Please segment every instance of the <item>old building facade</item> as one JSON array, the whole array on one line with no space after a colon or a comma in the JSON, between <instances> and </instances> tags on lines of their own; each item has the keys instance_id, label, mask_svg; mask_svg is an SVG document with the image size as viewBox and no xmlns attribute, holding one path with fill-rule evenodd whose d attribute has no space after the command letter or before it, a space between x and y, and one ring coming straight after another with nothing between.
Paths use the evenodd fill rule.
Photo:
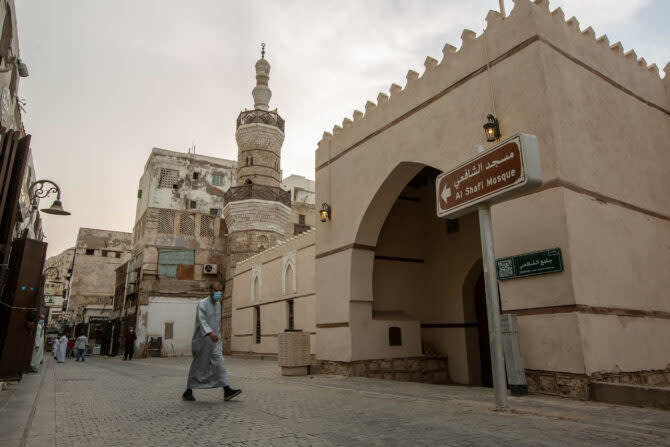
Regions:
<instances>
[{"instance_id":1,"label":"old building facade","mask_svg":"<svg viewBox=\"0 0 670 447\"><path fill-rule=\"evenodd\" d=\"M115 272L117 267L128 260L132 239L131 233L80 227L75 246L67 294L67 309L72 335L87 334L95 353L109 353L112 339L111 322L114 316Z\"/></svg>"},{"instance_id":2,"label":"old building facade","mask_svg":"<svg viewBox=\"0 0 670 447\"><path fill-rule=\"evenodd\" d=\"M65 299L72 270L72 263L74 256L75 248L70 248L57 255L48 258L45 262L44 304L48 310L47 318L49 329L55 331L60 329L61 316L66 306Z\"/></svg>"},{"instance_id":3,"label":"old building facade","mask_svg":"<svg viewBox=\"0 0 670 447\"><path fill-rule=\"evenodd\" d=\"M117 268L115 308L120 342L129 327L135 327L138 336L136 346L140 355L189 355L197 301L208 295L209 285L215 281L227 284L222 306L222 342L225 352L231 352L231 328L233 276L232 266L239 261L261 252L287 237L307 231L314 225L314 182L300 176L290 176L282 182L281 147L284 136L284 122L277 112L269 110L270 91L268 87L270 65L263 56L256 64L257 84L253 90L254 109L241 112L237 121L238 161L228 160L191 153L186 154L162 149L153 149L139 183L136 219L133 235L132 255L127 263Z\"/></svg>"}]
</instances>

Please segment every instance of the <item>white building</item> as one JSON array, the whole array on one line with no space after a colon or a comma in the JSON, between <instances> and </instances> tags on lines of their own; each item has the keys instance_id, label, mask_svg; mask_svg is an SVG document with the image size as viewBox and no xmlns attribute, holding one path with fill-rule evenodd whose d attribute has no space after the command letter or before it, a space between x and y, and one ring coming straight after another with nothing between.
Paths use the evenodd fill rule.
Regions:
<instances>
[{"instance_id":1,"label":"white building","mask_svg":"<svg viewBox=\"0 0 670 447\"><path fill-rule=\"evenodd\" d=\"M236 166L236 161L228 160L191 153L183 153L157 148L153 148L145 165L145 169L139 183L137 208L135 222L142 218L147 208L157 208L179 210L186 210L201 213L220 215L224 202L223 195L235 180Z\"/></svg>"}]
</instances>

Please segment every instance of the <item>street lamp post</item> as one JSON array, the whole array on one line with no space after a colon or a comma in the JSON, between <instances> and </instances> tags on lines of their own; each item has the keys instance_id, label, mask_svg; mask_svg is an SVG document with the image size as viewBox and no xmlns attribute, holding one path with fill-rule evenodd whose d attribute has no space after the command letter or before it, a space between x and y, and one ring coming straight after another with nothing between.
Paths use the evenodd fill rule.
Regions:
<instances>
[{"instance_id":1,"label":"street lamp post","mask_svg":"<svg viewBox=\"0 0 670 447\"><path fill-rule=\"evenodd\" d=\"M71 213L63 209L62 203L60 199L60 189L56 183L50 180L42 179L31 184L29 191L32 210L38 208L38 199L45 198L50 194L55 192L58 196L51 206L51 207L42 209L41 211L48 214L59 215L70 215Z\"/></svg>"}]
</instances>

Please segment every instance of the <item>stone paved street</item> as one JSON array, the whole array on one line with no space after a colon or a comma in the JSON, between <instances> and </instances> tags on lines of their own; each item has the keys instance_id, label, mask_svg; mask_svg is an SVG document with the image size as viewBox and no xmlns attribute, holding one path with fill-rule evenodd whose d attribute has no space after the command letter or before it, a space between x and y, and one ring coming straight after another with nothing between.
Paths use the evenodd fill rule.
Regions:
<instances>
[{"instance_id":1,"label":"stone paved street","mask_svg":"<svg viewBox=\"0 0 670 447\"><path fill-rule=\"evenodd\" d=\"M185 402L180 399L190 358L144 359L125 362L117 358L89 358L85 364L69 361L63 364L50 363L45 373L27 442L28 446L280 446L450 445L549 446L596 445L647 446L670 445L670 412L535 396L511 399L514 412L505 414L492 411L493 394L490 389L420 384L321 375L293 378L279 376L276 362L226 358L232 384L245 390L238 400L223 402L221 390L195 390L196 402Z\"/></svg>"}]
</instances>

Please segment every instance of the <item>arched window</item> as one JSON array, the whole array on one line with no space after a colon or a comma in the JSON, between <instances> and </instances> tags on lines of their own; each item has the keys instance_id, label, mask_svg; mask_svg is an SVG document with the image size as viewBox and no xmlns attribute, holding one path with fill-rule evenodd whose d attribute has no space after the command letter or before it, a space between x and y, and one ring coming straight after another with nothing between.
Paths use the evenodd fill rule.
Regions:
<instances>
[{"instance_id":1,"label":"arched window","mask_svg":"<svg viewBox=\"0 0 670 447\"><path fill-rule=\"evenodd\" d=\"M294 293L295 288L294 279L294 270L291 264L288 264L286 269L285 272L284 278L285 284L285 294L289 294Z\"/></svg>"},{"instance_id":2,"label":"arched window","mask_svg":"<svg viewBox=\"0 0 670 447\"><path fill-rule=\"evenodd\" d=\"M245 185L249 185L253 184L252 180L248 179L245 181Z\"/></svg>"},{"instance_id":3,"label":"arched window","mask_svg":"<svg viewBox=\"0 0 670 447\"><path fill-rule=\"evenodd\" d=\"M254 279L253 288L253 299L256 300L260 300L260 295L261 291L260 286L260 280L258 276L257 275Z\"/></svg>"},{"instance_id":4,"label":"arched window","mask_svg":"<svg viewBox=\"0 0 670 447\"><path fill-rule=\"evenodd\" d=\"M267 248L269 247L269 241L268 237L264 235L260 235L257 239L257 251L262 251Z\"/></svg>"},{"instance_id":5,"label":"arched window","mask_svg":"<svg viewBox=\"0 0 670 447\"><path fill-rule=\"evenodd\" d=\"M291 252L293 253L288 253L283 256L283 264L281 280L282 284L282 295L288 295L297 293L297 284L295 256L295 252Z\"/></svg>"}]
</instances>

